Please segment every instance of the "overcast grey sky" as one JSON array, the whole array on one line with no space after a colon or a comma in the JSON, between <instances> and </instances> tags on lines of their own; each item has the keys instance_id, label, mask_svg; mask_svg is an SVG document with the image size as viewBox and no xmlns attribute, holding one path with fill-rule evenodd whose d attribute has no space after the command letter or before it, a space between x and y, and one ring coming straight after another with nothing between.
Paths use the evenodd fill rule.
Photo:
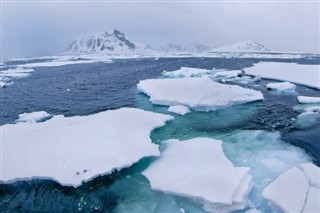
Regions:
<instances>
[{"instance_id":1,"label":"overcast grey sky","mask_svg":"<svg viewBox=\"0 0 320 213\"><path fill-rule=\"evenodd\" d=\"M69 2L65 1L55 2L16 2L2 1L2 48L3 58L14 57L49 55L64 51L68 44L81 35L103 31L117 29L125 33L129 39L153 45L159 45L167 43L173 43L184 44L193 42L222 46L250 39L264 44L268 47L275 50L299 50L307 52L319 52L319 2L207 2L99 2Z\"/></svg>"}]
</instances>

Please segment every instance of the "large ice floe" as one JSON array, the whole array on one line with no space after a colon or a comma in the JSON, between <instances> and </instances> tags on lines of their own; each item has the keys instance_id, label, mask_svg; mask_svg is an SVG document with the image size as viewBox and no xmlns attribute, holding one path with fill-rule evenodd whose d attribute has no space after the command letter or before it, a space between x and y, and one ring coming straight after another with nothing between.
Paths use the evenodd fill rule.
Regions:
<instances>
[{"instance_id":1,"label":"large ice floe","mask_svg":"<svg viewBox=\"0 0 320 213\"><path fill-rule=\"evenodd\" d=\"M235 85L231 85L221 84L213 81L208 77L201 77L197 78L190 78L156 79L149 79L140 81L137 87L140 91L144 93L150 97L150 101L154 104L170 106L179 105L185 105L192 109L199 111L209 111L237 104L262 100L263 96L261 92L250 89L248 89Z\"/></svg>"},{"instance_id":2,"label":"large ice floe","mask_svg":"<svg viewBox=\"0 0 320 213\"><path fill-rule=\"evenodd\" d=\"M262 196L271 201L275 205L279 207L286 212L320 212L320 168L311 163L305 163L292 168L288 170L282 174L274 181L266 187L262 194Z\"/></svg>"},{"instance_id":3,"label":"large ice floe","mask_svg":"<svg viewBox=\"0 0 320 213\"><path fill-rule=\"evenodd\" d=\"M7 182L23 179L36 178L50 178L55 180L64 185L69 185L78 186L84 181L89 180L96 176L112 172L114 169L118 169L129 166L147 156L159 156L158 146L151 143L149 136L151 131L156 128L165 125L165 122L174 118L170 116L131 108L123 108L116 110L110 110L87 116L77 116L73 117L55 116L49 120L39 123L21 123L2 125L2 157L1 180Z\"/></svg>"},{"instance_id":4,"label":"large ice floe","mask_svg":"<svg viewBox=\"0 0 320 213\"><path fill-rule=\"evenodd\" d=\"M206 210L212 212L216 211L221 212L226 212L238 209L242 209L245 205L246 199L251 187L251 176L249 173L250 169L246 167L235 167L226 157L223 151L221 141L208 138L195 138L187 141L169 140L164 142L165 149L161 154L160 158L154 162L142 173L149 181L152 189L186 197L202 204Z\"/></svg>"},{"instance_id":5,"label":"large ice floe","mask_svg":"<svg viewBox=\"0 0 320 213\"><path fill-rule=\"evenodd\" d=\"M315 88L320 89L320 65L307 65L292 63L265 62L261 62L256 64L252 67L246 68L244 69L247 74L256 76L257 75L269 79L289 81L295 83Z\"/></svg>"}]
</instances>

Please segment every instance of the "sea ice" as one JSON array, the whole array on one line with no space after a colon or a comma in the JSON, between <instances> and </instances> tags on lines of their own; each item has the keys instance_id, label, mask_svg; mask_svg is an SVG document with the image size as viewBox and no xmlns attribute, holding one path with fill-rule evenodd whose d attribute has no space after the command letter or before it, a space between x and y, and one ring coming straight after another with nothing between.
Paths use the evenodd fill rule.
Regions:
<instances>
[{"instance_id":1,"label":"sea ice","mask_svg":"<svg viewBox=\"0 0 320 213\"><path fill-rule=\"evenodd\" d=\"M286 212L318 212L320 209L319 201L320 193L320 168L311 163L303 163L284 172L274 181L265 188L262 194L262 196L269 200L274 204L278 206Z\"/></svg>"},{"instance_id":2,"label":"sea ice","mask_svg":"<svg viewBox=\"0 0 320 213\"><path fill-rule=\"evenodd\" d=\"M189 108L185 106L181 105L177 105L175 106L170 106L168 109L168 111L174 113L182 115L184 115L191 112Z\"/></svg>"},{"instance_id":3,"label":"sea ice","mask_svg":"<svg viewBox=\"0 0 320 213\"><path fill-rule=\"evenodd\" d=\"M171 140L166 141L161 145L166 147L162 152L160 158L153 163L142 173L149 181L152 189L182 196L188 197L204 205L206 209L214 209L220 211L228 209L242 209L248 193L251 188L251 175L248 173L250 168L240 167L235 167L225 156L222 147L222 141L206 138L195 138L187 141Z\"/></svg>"},{"instance_id":4,"label":"sea ice","mask_svg":"<svg viewBox=\"0 0 320 213\"><path fill-rule=\"evenodd\" d=\"M320 212L320 189L315 187L310 187L309 191L308 192L307 198L305 206L303 210L303 212L309 213L313 213Z\"/></svg>"},{"instance_id":5,"label":"sea ice","mask_svg":"<svg viewBox=\"0 0 320 213\"><path fill-rule=\"evenodd\" d=\"M306 175L308 180L311 185L315 187L320 188L320 168L315 165L311 163L303 163L305 164L300 164L299 166L305 174Z\"/></svg>"},{"instance_id":6,"label":"sea ice","mask_svg":"<svg viewBox=\"0 0 320 213\"><path fill-rule=\"evenodd\" d=\"M33 69L16 68L14 69L10 69L2 71L0 71L0 77L7 78L19 78L26 77L30 75L30 73L34 71Z\"/></svg>"},{"instance_id":7,"label":"sea ice","mask_svg":"<svg viewBox=\"0 0 320 213\"><path fill-rule=\"evenodd\" d=\"M202 77L198 78L187 78L153 79L141 80L137 86L140 91L144 93L150 97L150 101L154 104L170 106L179 105L185 105L192 109L199 111L209 111L230 106L233 105L262 100L263 96L261 92L252 89L248 89L235 85L231 85L221 84L213 81L208 77Z\"/></svg>"},{"instance_id":8,"label":"sea ice","mask_svg":"<svg viewBox=\"0 0 320 213\"><path fill-rule=\"evenodd\" d=\"M185 67L181 67L179 70L171 71L164 71L162 75L166 77L174 78L193 77L200 77L205 75L209 75L212 71L211 70L196 68Z\"/></svg>"},{"instance_id":9,"label":"sea ice","mask_svg":"<svg viewBox=\"0 0 320 213\"><path fill-rule=\"evenodd\" d=\"M221 71L214 73L212 77L217 78L233 78L238 77L243 75L241 74L245 74L240 70L235 70L233 71Z\"/></svg>"},{"instance_id":10,"label":"sea ice","mask_svg":"<svg viewBox=\"0 0 320 213\"><path fill-rule=\"evenodd\" d=\"M312 104L315 103L320 103L320 97L316 97L304 96L298 96L297 99L299 103L307 104L308 103Z\"/></svg>"},{"instance_id":11,"label":"sea ice","mask_svg":"<svg viewBox=\"0 0 320 213\"><path fill-rule=\"evenodd\" d=\"M301 212L304 206L306 195L308 191L309 185L307 180L303 172L297 168L295 166L279 176L276 180L266 187L262 194L262 196L269 200L278 206L286 212Z\"/></svg>"},{"instance_id":12,"label":"sea ice","mask_svg":"<svg viewBox=\"0 0 320 213\"><path fill-rule=\"evenodd\" d=\"M296 88L297 87L293 84L289 82L280 82L278 83L268 83L266 86L268 89L277 91L282 92L294 92Z\"/></svg>"},{"instance_id":13,"label":"sea ice","mask_svg":"<svg viewBox=\"0 0 320 213\"><path fill-rule=\"evenodd\" d=\"M244 69L247 74L252 75L258 75L264 78L278 80L289 81L295 83L304 85L315 88L320 89L320 70L319 65L307 65L292 63L267 62L260 62L251 67Z\"/></svg>"},{"instance_id":14,"label":"sea ice","mask_svg":"<svg viewBox=\"0 0 320 213\"><path fill-rule=\"evenodd\" d=\"M61 115L55 116L49 120L39 123L21 123L2 125L2 160L1 181L10 182L21 179L40 178L50 178L55 180L64 185L68 185L79 186L83 181L87 181L99 175L110 173L115 169L120 169L131 165L140 159L147 156L159 156L158 146L152 143L151 144L150 133L155 128L165 125L166 121L173 119L172 116L160 114L132 108L124 108L116 110L110 110L87 116L83 116L65 117Z\"/></svg>"},{"instance_id":15,"label":"sea ice","mask_svg":"<svg viewBox=\"0 0 320 213\"><path fill-rule=\"evenodd\" d=\"M19 114L19 118L15 121L18 122L29 122L33 123L37 122L50 118L51 116L50 114L44 111L37 111L39 112L25 113Z\"/></svg>"}]
</instances>

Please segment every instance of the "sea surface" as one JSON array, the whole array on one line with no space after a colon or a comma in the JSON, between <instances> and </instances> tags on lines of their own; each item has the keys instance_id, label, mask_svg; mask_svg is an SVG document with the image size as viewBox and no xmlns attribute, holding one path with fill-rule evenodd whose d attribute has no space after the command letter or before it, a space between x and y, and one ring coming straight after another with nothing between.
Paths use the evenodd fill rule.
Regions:
<instances>
[{"instance_id":1,"label":"sea surface","mask_svg":"<svg viewBox=\"0 0 320 213\"><path fill-rule=\"evenodd\" d=\"M281 59L189 58L129 59L119 59L109 63L100 62L89 64L79 64L56 67L36 67L29 77L16 79L12 85L2 88L0 98L1 106L0 125L14 123L19 114L26 112L45 111L54 115L62 114L66 116L87 115L110 109L115 109L123 107L133 107L167 114L167 107L152 105L144 94L139 93L136 87L137 83L141 80L161 77L162 72L176 70L183 66L210 69L243 69L261 61L269 61L308 64L320 64L320 58L314 57L308 57L300 59ZM24 211L55 212L135 212L139 213L152 212L205 212L199 204L185 198L151 190L149 183L140 173L155 159L151 158L145 158L130 167L95 179L77 188L63 186L51 180L42 180L20 181L10 184L0 184L0 212ZM266 99L262 101L235 106L210 112L193 112L184 116L177 116L165 126L154 130L151 135L152 141L158 145L165 140L174 138L184 140L196 137L210 137L223 139L232 144L235 138L243 137L255 144L259 143L268 146L274 135L278 134L286 150L286 144L291 147L295 147L308 155L315 164L320 166L320 121L307 128L302 128L296 125L296 118L302 111L296 109L299 104L296 99L297 95L320 96L320 91L297 84L296 94L279 94L268 91L264 86L272 80L262 80L257 84L240 85L261 91ZM241 157L225 143L226 154L234 164L239 164ZM266 212L273 211L266 205L266 201L258 199L258 209ZM27 61L10 61L10 66L27 63ZM256 149L258 154L262 147L253 146L252 151L253 155ZM257 131L261 131L260 137L250 137ZM254 201L255 190L249 196Z\"/></svg>"}]
</instances>

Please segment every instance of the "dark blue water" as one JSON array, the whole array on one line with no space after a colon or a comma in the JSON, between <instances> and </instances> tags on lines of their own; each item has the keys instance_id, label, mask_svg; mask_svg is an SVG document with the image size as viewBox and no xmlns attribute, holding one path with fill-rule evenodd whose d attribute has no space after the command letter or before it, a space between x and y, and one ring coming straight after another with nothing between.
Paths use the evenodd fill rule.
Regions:
<instances>
[{"instance_id":1,"label":"dark blue water","mask_svg":"<svg viewBox=\"0 0 320 213\"><path fill-rule=\"evenodd\" d=\"M137 92L136 85L140 80L159 77L163 70L176 70L182 66L212 69L212 68L239 69L251 66L260 61L268 61L291 62L306 64L320 64L319 58L310 57L303 59L278 60L272 59L230 59L198 58L144 59L116 60L112 63L101 63L70 65L58 67L37 68L28 78L14 79L14 84L1 90L1 116L0 124L13 123L20 113L44 110L52 114L63 114L67 116L86 115L109 109L113 109L127 106L136 107L159 112L167 113L167 108L150 104L146 96ZM112 174L94 179L78 188L64 187L52 181L45 180L22 181L11 184L0 184L0 212L25 211L31 211L72 212L76 211L89 212L119 212L123 202L128 202L128 199L136 199L146 212L151 211L150 202L167 202L168 197L162 193L151 191L149 186L138 184L146 180L140 173L153 159L147 158L128 168ZM316 164L320 166L320 124L304 130L296 128L294 119L300 112L293 110L293 106L297 105L296 95L280 95L271 93L265 89L264 85L270 81L262 80L259 87L248 86L263 92L265 99L259 102L242 105L207 113L194 112L185 116L178 116L164 127L154 131L151 137L155 143L171 138L188 139L189 135L196 136L210 135L214 133L223 133L232 131L236 129L253 130L280 131L283 140L296 146L303 148L313 159ZM320 96L320 91L298 85L297 92L301 95ZM188 200L188 208L197 211L198 206ZM176 197L176 202L185 203L184 198ZM146 200L145 204L141 204L141 200ZM11 66L16 64L12 61ZM22 64L20 60L17 64Z\"/></svg>"}]
</instances>

